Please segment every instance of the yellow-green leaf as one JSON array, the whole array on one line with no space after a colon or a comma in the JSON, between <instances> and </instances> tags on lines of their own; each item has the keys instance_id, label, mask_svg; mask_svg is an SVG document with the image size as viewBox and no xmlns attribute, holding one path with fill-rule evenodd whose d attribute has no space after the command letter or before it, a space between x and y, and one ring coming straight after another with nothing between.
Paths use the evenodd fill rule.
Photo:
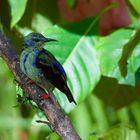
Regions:
<instances>
[{"instance_id":1,"label":"yellow-green leaf","mask_svg":"<svg viewBox=\"0 0 140 140\"><path fill-rule=\"evenodd\" d=\"M28 0L9 0L9 4L11 9L11 28L14 27L21 18L23 15L26 7L27 1Z\"/></svg>"}]
</instances>

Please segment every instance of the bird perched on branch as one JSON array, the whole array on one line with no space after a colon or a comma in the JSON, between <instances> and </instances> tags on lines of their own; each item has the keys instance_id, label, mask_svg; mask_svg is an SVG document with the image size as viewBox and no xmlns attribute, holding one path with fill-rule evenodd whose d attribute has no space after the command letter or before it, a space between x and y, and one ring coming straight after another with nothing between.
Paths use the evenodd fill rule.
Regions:
<instances>
[{"instance_id":1,"label":"bird perched on branch","mask_svg":"<svg viewBox=\"0 0 140 140\"><path fill-rule=\"evenodd\" d=\"M42 88L46 90L47 90L48 94L47 95L48 95L52 93L53 88L55 87L65 94L70 102L74 102L76 105L76 103L72 95L70 90L67 85L67 79L66 74L62 66L50 52L43 48L44 44L51 41L57 41L57 40L49 38L44 37L42 34L38 33L31 33L24 37L24 45L23 50L20 57L20 66L23 72L33 81ZM44 97L40 99L46 99L47 96L45 97L44 95Z\"/></svg>"}]
</instances>

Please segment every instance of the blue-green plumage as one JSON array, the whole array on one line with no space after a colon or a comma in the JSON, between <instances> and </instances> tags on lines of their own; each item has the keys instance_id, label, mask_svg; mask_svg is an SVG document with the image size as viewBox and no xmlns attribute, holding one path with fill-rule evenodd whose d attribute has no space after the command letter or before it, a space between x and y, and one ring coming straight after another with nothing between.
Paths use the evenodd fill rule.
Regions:
<instances>
[{"instance_id":1,"label":"blue-green plumage","mask_svg":"<svg viewBox=\"0 0 140 140\"><path fill-rule=\"evenodd\" d=\"M38 33L30 33L29 35L25 36L24 41L24 47L20 57L20 65L22 70L29 78L35 82L41 87L45 89L49 92L55 87L57 88L65 94L70 102L74 102L75 104L75 101L67 85L67 81L66 74L62 66L50 52L44 49L43 48L44 43L51 41L56 41L56 40L48 38L46 38L42 35Z\"/></svg>"}]
</instances>

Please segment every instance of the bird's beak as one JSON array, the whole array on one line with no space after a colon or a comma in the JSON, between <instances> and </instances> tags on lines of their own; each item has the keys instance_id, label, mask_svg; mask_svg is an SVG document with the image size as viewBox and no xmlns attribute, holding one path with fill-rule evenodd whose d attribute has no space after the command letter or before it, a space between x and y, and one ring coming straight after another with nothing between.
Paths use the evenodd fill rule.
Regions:
<instances>
[{"instance_id":1,"label":"bird's beak","mask_svg":"<svg viewBox=\"0 0 140 140\"><path fill-rule=\"evenodd\" d=\"M40 49L44 48L43 47L43 44L49 42L54 41L58 41L56 40L51 38L47 38L46 37L42 38L41 46L40 44L38 47Z\"/></svg>"},{"instance_id":2,"label":"bird's beak","mask_svg":"<svg viewBox=\"0 0 140 140\"><path fill-rule=\"evenodd\" d=\"M46 42L57 41L56 39L48 38L44 38L44 42Z\"/></svg>"}]
</instances>

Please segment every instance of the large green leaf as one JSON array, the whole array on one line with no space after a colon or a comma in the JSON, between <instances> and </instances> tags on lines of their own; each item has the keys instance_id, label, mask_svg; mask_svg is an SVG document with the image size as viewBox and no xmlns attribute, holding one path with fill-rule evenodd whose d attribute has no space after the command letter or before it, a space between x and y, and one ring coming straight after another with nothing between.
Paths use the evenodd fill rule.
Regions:
<instances>
[{"instance_id":1,"label":"large green leaf","mask_svg":"<svg viewBox=\"0 0 140 140\"><path fill-rule=\"evenodd\" d=\"M138 43L132 53L130 58L127 61L128 65L127 66L128 73L126 77L124 78L122 77L120 72L118 63L122 55L122 52L123 48L129 41L134 36L135 30L124 28L126 29L120 29L106 37L102 37L98 43L96 43L97 53L100 63L101 71L102 75L110 77L113 77L117 79L119 83L126 84L135 85L135 73L139 67L140 65L140 47L140 43ZM127 52L126 55L128 55ZM129 50L128 51L129 53Z\"/></svg>"},{"instance_id":2,"label":"large green leaf","mask_svg":"<svg viewBox=\"0 0 140 140\"><path fill-rule=\"evenodd\" d=\"M128 61L128 65L127 70L128 68L128 73L126 77L124 79L121 75L119 68L118 63L121 57L123 48L125 44L129 42L129 41L132 37L134 32L132 29L120 29L106 37L102 37L98 43L96 45L98 57L100 61L101 73L105 76L112 77L116 78L119 82L119 83L128 84L134 85L135 82L134 75L135 72L138 67L134 67L133 65L135 64L134 61L129 59ZM133 57L132 55L131 59ZM137 56L138 58L138 53Z\"/></svg>"},{"instance_id":3,"label":"large green leaf","mask_svg":"<svg viewBox=\"0 0 140 140\"><path fill-rule=\"evenodd\" d=\"M107 77L102 77L95 90L94 91L95 94L99 97L108 105L110 105L116 108L119 108L128 105L133 101L140 96L139 92L140 88L139 83L140 85L139 78L139 74L138 69L140 65L140 45L138 44L133 51L133 52L127 62L128 62L127 68L128 72L127 76L125 78L121 76L118 63L121 57L122 53L123 46L129 42L129 41L133 36L135 31L131 29L121 29L106 37L102 37L99 42L95 45L97 46L98 57L100 61L101 72L101 74ZM127 52L126 55L128 55ZM108 78L111 77L113 78ZM136 77L136 82L135 80Z\"/></svg>"},{"instance_id":4,"label":"large green leaf","mask_svg":"<svg viewBox=\"0 0 140 140\"><path fill-rule=\"evenodd\" d=\"M48 43L45 48L52 52L55 56L63 65L66 72L67 73L68 81L69 86L76 101L78 103L84 100L89 93L91 93L91 92L99 80L100 76L100 72L97 58L96 57L96 51L94 47L94 46L96 39L95 37L90 37L77 35L67 31L59 27L55 26L53 28L47 29L48 30L44 32L47 37L50 37L58 40L58 42L56 42ZM74 104L68 102L65 95L61 94L57 91L55 91L55 94L60 102L61 105L66 112L69 112L74 106Z\"/></svg>"},{"instance_id":5,"label":"large green leaf","mask_svg":"<svg viewBox=\"0 0 140 140\"><path fill-rule=\"evenodd\" d=\"M130 105L130 103L131 103L137 99L140 95L139 91L139 87L137 86L134 87L134 86L122 84L118 84L118 81L114 78L110 78L103 76L102 76L100 81L94 90L94 93L101 99L107 104L105 105L112 106L116 109L118 109L122 107Z\"/></svg>"},{"instance_id":6,"label":"large green leaf","mask_svg":"<svg viewBox=\"0 0 140 140\"><path fill-rule=\"evenodd\" d=\"M9 0L9 2L11 10L11 28L20 20L24 13L26 6L27 0Z\"/></svg>"}]
</instances>

